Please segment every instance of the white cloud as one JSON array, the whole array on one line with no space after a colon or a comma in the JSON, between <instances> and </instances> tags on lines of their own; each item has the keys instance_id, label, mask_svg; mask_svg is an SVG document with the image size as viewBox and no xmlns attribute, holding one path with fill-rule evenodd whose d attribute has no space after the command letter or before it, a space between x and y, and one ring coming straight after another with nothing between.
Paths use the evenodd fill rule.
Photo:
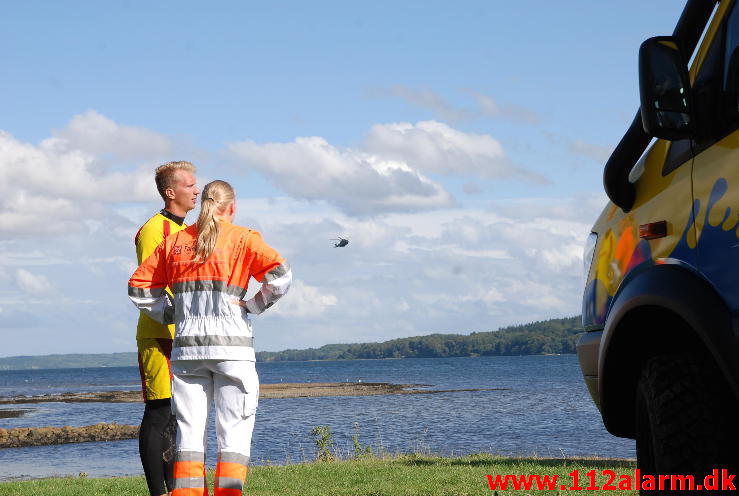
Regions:
<instances>
[{"instance_id":1,"label":"white cloud","mask_svg":"<svg viewBox=\"0 0 739 496\"><path fill-rule=\"evenodd\" d=\"M156 195L151 171L136 170L132 172L102 171L93 154L70 146L67 141L57 138L49 138L36 145L21 142L8 133L0 130L0 160L3 164L0 174L0 189L3 193L17 191L24 191L54 199L60 198L78 202L91 201L111 202L152 200Z\"/></svg>"},{"instance_id":2,"label":"white cloud","mask_svg":"<svg viewBox=\"0 0 739 496\"><path fill-rule=\"evenodd\" d=\"M546 184L547 178L515 165L508 159L500 142L489 135L462 132L438 121L424 121L415 124L407 123L379 124L371 128L361 149L343 148L332 145L322 137L301 137L290 143L259 143L249 140L228 144L228 151L231 161L237 164L237 170L260 172L294 199L331 202L349 215L364 216L383 213L447 208L455 205L455 201L442 185L430 178L428 174L480 177L490 179L517 179L532 184Z\"/></svg>"},{"instance_id":3,"label":"white cloud","mask_svg":"<svg viewBox=\"0 0 739 496\"><path fill-rule=\"evenodd\" d=\"M52 289L52 285L45 276L32 273L24 269L16 269L15 278L17 286L23 291L30 294L46 293Z\"/></svg>"},{"instance_id":4,"label":"white cloud","mask_svg":"<svg viewBox=\"0 0 739 496\"><path fill-rule=\"evenodd\" d=\"M82 114L75 115L63 129L53 131L52 135L63 140L68 148L88 152L95 155L103 155L110 154L116 157L129 160L144 160L163 159L169 157L172 151L172 142L162 134L140 127L119 124L93 110L89 110Z\"/></svg>"},{"instance_id":5,"label":"white cloud","mask_svg":"<svg viewBox=\"0 0 739 496\"><path fill-rule=\"evenodd\" d=\"M422 121L414 125L410 123L378 124L371 128L366 139L367 148L376 153L404 161L413 167L426 172L446 174L470 174L493 177L508 174L505 154L499 141L489 135L472 134L459 131L443 123L435 121Z\"/></svg>"},{"instance_id":6,"label":"white cloud","mask_svg":"<svg viewBox=\"0 0 739 496\"><path fill-rule=\"evenodd\" d=\"M244 165L246 170L259 171L294 198L330 202L352 215L367 215L389 211L413 210L446 207L454 204L451 196L439 185L401 161L389 160L382 156L351 149L341 149L330 144L324 139L319 137L297 138L293 143L274 143L258 144L250 140L230 144L228 148L236 161Z\"/></svg>"},{"instance_id":7,"label":"white cloud","mask_svg":"<svg viewBox=\"0 0 739 496\"><path fill-rule=\"evenodd\" d=\"M0 197L0 232L8 236L21 236L39 233L53 234L77 231L82 227L77 220L86 214L82 204L69 199L35 194L23 189L19 189L11 192L7 192ZM89 205L90 211L98 209L97 203ZM54 220L50 222L52 215Z\"/></svg>"},{"instance_id":8,"label":"white cloud","mask_svg":"<svg viewBox=\"0 0 739 496\"><path fill-rule=\"evenodd\" d=\"M414 125L409 123L379 124L372 127L366 139L366 148L371 152L384 157L401 161L424 173L467 175L478 177L497 179L504 178L519 178L531 183L541 184L546 182L545 178L515 165L507 158L500 142L490 135L462 132L438 121L422 121Z\"/></svg>"},{"instance_id":9,"label":"white cloud","mask_svg":"<svg viewBox=\"0 0 739 496\"><path fill-rule=\"evenodd\" d=\"M336 295L320 290L318 287L310 286L299 280L294 280L288 292L274 308L274 311L270 311L264 315L268 317L273 315L291 318L305 318L310 317L314 318L323 314L329 309L336 306L339 300Z\"/></svg>"},{"instance_id":10,"label":"white cloud","mask_svg":"<svg viewBox=\"0 0 739 496\"><path fill-rule=\"evenodd\" d=\"M144 129L119 125L92 110L85 114L74 116L68 126L38 144L24 143L5 131L0 132L0 236L21 236L84 231L90 219L107 217L111 205L122 202L148 202L158 198L153 179L152 168L156 157L168 150L166 139L156 133ZM151 161L144 167L132 166L129 160L133 158L142 159L147 156Z\"/></svg>"}]
</instances>

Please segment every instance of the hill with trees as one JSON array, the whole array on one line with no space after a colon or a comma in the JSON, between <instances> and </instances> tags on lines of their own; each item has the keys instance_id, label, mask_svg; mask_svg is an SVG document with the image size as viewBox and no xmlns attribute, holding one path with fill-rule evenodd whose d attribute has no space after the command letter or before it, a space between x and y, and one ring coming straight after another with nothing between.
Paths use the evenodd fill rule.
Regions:
<instances>
[{"instance_id":1,"label":"hill with trees","mask_svg":"<svg viewBox=\"0 0 739 496\"><path fill-rule=\"evenodd\" d=\"M133 352L122 352L124 353L100 354L59 354L36 356L19 356L0 358L0 370L56 369L61 368L82 368L105 367L137 366L138 362L137 353Z\"/></svg>"},{"instance_id":2,"label":"hill with trees","mask_svg":"<svg viewBox=\"0 0 739 496\"><path fill-rule=\"evenodd\" d=\"M288 361L354 359L407 358L459 357L468 356L495 356L561 354L575 353L575 346L578 335L583 332L580 316L548 320L503 328L496 331L474 332L468 335L456 334L434 334L423 336L395 339L379 343L339 344L332 344L317 348L298 350L286 350L278 352L257 352L257 360L266 362L275 361Z\"/></svg>"}]
</instances>

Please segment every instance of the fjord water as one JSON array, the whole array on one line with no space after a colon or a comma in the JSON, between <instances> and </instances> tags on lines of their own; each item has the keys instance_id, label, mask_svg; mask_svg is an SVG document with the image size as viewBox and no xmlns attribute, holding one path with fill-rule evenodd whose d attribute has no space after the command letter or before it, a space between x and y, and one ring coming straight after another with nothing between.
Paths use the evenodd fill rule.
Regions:
<instances>
[{"instance_id":1,"label":"fjord water","mask_svg":"<svg viewBox=\"0 0 739 496\"><path fill-rule=\"evenodd\" d=\"M261 383L298 382L378 382L431 384L433 389L498 388L491 391L472 391L414 395L261 399L252 444L252 463L288 463L314 459L315 449L310 432L315 425L330 425L336 449L348 455L354 451L351 436L358 432L360 443L391 452L428 452L448 455L487 452L509 455L537 455L541 457L568 457L591 456L635 458L635 442L608 435L588 394L575 355L538 356L257 363ZM86 473L92 477L141 474L137 440L0 449L0 480ZM140 388L137 367L16 371L0 371L0 397L86 391L136 390ZM30 410L20 418L0 419L0 428L91 425L102 421L138 425L143 411L143 403L50 403L2 405L1 409ZM215 442L211 417L207 465L214 464Z\"/></svg>"}]
</instances>

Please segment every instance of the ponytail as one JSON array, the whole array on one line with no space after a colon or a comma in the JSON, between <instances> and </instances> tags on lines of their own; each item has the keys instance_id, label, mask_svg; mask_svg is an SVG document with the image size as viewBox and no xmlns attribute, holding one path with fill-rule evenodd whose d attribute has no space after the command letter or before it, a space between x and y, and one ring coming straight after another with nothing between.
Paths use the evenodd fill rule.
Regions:
<instances>
[{"instance_id":1,"label":"ponytail","mask_svg":"<svg viewBox=\"0 0 739 496\"><path fill-rule=\"evenodd\" d=\"M202 193L201 200L201 209L197 221L197 227L198 233L195 254L193 260L201 263L207 261L214 251L217 239L220 232L220 224L215 216L224 212L226 208L234 202L235 197L233 188L227 182L219 180L215 180L205 186Z\"/></svg>"}]
</instances>

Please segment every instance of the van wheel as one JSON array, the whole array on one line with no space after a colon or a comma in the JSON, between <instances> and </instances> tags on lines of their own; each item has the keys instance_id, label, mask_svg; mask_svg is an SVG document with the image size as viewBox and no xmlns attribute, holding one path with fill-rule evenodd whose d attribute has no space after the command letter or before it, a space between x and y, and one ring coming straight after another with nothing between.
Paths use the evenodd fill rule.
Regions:
<instances>
[{"instance_id":1,"label":"van wheel","mask_svg":"<svg viewBox=\"0 0 739 496\"><path fill-rule=\"evenodd\" d=\"M705 357L682 354L666 354L651 358L645 363L638 382L636 402L636 431L637 465L643 474L693 474L701 477L715 469L729 468L731 473L736 473L737 454L731 451L736 451L737 429L734 425L739 409L731 391L713 361ZM642 494L656 494L654 490Z\"/></svg>"}]
</instances>

